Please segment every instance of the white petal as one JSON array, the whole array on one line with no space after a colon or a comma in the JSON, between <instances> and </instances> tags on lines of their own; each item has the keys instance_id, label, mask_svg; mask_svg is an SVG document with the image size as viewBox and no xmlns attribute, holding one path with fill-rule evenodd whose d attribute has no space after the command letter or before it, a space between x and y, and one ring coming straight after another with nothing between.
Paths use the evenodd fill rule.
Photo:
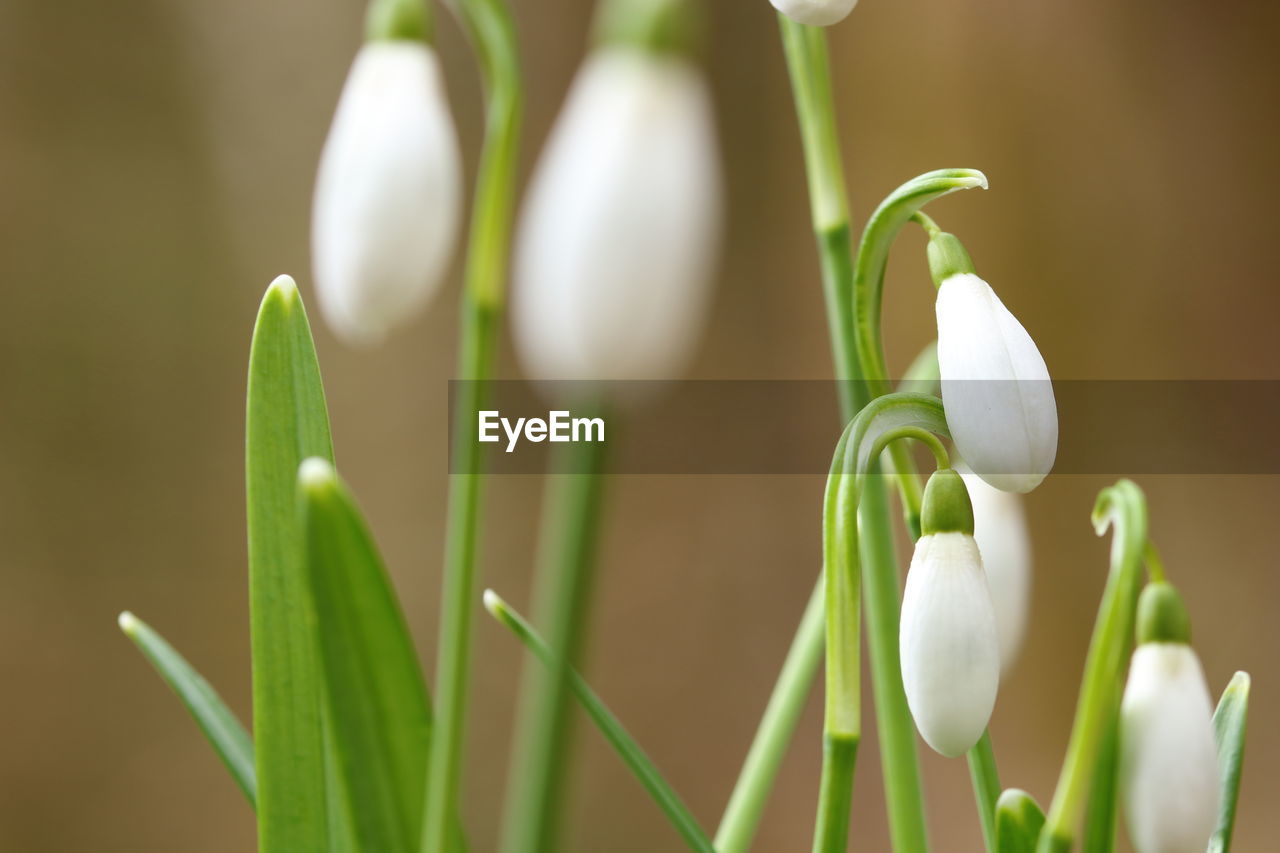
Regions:
<instances>
[{"instance_id":1,"label":"white petal","mask_svg":"<svg viewBox=\"0 0 1280 853\"><path fill-rule=\"evenodd\" d=\"M1137 853L1203 853L1217 822L1220 794L1220 772L1212 723L1212 706L1200 662L1191 647L1181 644L1148 643L1138 647L1134 653L1122 706L1121 794L1128 831Z\"/></svg>"},{"instance_id":2,"label":"white petal","mask_svg":"<svg viewBox=\"0 0 1280 853\"><path fill-rule=\"evenodd\" d=\"M392 328L409 320L437 291L456 239L461 211L460 157L436 55L429 46L407 40L366 44L358 54L348 76L320 162L313 205L312 236L313 270L324 315L332 328L350 343L377 343Z\"/></svg>"},{"instance_id":3,"label":"white petal","mask_svg":"<svg viewBox=\"0 0 1280 853\"><path fill-rule=\"evenodd\" d=\"M579 72L534 174L521 218L516 250L512 316L517 352L528 375L541 379L664 379L678 374L691 356L706 314L719 230L720 186L711 101L700 71L681 58L612 47L592 54Z\"/></svg>"},{"instance_id":4,"label":"white petal","mask_svg":"<svg viewBox=\"0 0 1280 853\"><path fill-rule=\"evenodd\" d=\"M815 26L830 26L843 20L849 14L856 4L857 0L771 0L772 5L780 12L798 23Z\"/></svg>"},{"instance_id":5,"label":"white petal","mask_svg":"<svg viewBox=\"0 0 1280 853\"><path fill-rule=\"evenodd\" d=\"M947 420L958 450L972 468L989 484L1006 491L1028 492L1040 483L1052 468L1056 456L1058 432L1056 404L1046 365L1030 336L983 280L972 274L959 274L946 279L939 289L936 305L938 328L938 355Z\"/></svg>"},{"instance_id":6,"label":"white petal","mask_svg":"<svg viewBox=\"0 0 1280 853\"><path fill-rule=\"evenodd\" d=\"M900 628L900 647L903 682L908 703L921 735L932 748L949 758L961 755L976 743L988 724L994 705L999 683L999 652L994 613L978 550L972 537L959 533L940 533L921 537L916 546L905 587Z\"/></svg>"},{"instance_id":7,"label":"white petal","mask_svg":"<svg viewBox=\"0 0 1280 853\"><path fill-rule=\"evenodd\" d=\"M974 537L981 555L995 614L1000 653L1002 674L1009 671L1021 648L1026 628L1032 577L1032 550L1022 499L1017 495L994 488L970 472L962 471L972 504L974 520Z\"/></svg>"}]
</instances>

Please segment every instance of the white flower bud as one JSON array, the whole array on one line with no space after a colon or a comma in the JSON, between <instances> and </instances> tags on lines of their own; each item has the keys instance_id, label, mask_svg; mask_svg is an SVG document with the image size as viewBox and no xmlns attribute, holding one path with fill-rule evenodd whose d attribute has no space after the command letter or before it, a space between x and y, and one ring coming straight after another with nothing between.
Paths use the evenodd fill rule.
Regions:
<instances>
[{"instance_id":1,"label":"white flower bud","mask_svg":"<svg viewBox=\"0 0 1280 853\"><path fill-rule=\"evenodd\" d=\"M901 669L907 701L922 738L935 750L948 758L964 754L980 739L992 714L998 688L1000 664L995 617L979 552L972 536L957 531L926 534L918 540L906 580L900 626Z\"/></svg>"},{"instance_id":2,"label":"white flower bud","mask_svg":"<svg viewBox=\"0 0 1280 853\"><path fill-rule=\"evenodd\" d=\"M320 162L313 205L312 232L313 272L323 313L332 329L351 344L374 344L424 306L438 289L455 243L461 212L461 171L457 140L435 51L425 43L408 40L381 40L367 43L358 54L348 76Z\"/></svg>"},{"instance_id":3,"label":"white flower bud","mask_svg":"<svg viewBox=\"0 0 1280 853\"><path fill-rule=\"evenodd\" d=\"M994 610L999 643L1002 674L1008 673L1021 648L1026 628L1032 577L1032 549L1022 499L1017 495L994 488L969 471L961 471L972 503L974 522L974 537L981 555Z\"/></svg>"},{"instance_id":4,"label":"white flower bud","mask_svg":"<svg viewBox=\"0 0 1280 853\"><path fill-rule=\"evenodd\" d=\"M1140 645L1134 652L1122 705L1121 753L1121 796L1128 833L1137 853L1203 853L1217 824L1220 798L1220 771L1212 723L1212 705L1199 659L1190 646L1182 643L1151 642Z\"/></svg>"},{"instance_id":5,"label":"white flower bud","mask_svg":"<svg viewBox=\"0 0 1280 853\"><path fill-rule=\"evenodd\" d=\"M1004 491L1027 492L1036 487L1051 470L1056 457L1058 430L1056 403L1046 364L1026 330L1005 307L986 282L969 272L950 276L943 281L937 294L938 356L947 422L959 452L979 477Z\"/></svg>"},{"instance_id":6,"label":"white flower bud","mask_svg":"<svg viewBox=\"0 0 1280 853\"><path fill-rule=\"evenodd\" d=\"M857 0L771 0L772 5L780 12L798 23L815 26L828 26L838 23L847 17L856 4Z\"/></svg>"},{"instance_id":7,"label":"white flower bud","mask_svg":"<svg viewBox=\"0 0 1280 853\"><path fill-rule=\"evenodd\" d=\"M720 182L711 101L701 73L684 58L627 47L597 49L580 70L534 174L522 214L516 249L512 317L517 352L527 373L537 379L663 379L678 374L692 354L708 304L720 220Z\"/></svg>"}]
</instances>

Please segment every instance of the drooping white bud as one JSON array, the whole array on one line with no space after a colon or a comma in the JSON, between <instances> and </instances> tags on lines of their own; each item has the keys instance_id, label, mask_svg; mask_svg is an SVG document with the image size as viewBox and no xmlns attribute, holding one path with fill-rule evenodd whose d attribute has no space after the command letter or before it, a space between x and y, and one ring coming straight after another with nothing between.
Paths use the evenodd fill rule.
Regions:
<instances>
[{"instance_id":1,"label":"drooping white bud","mask_svg":"<svg viewBox=\"0 0 1280 853\"><path fill-rule=\"evenodd\" d=\"M322 311L331 328L350 344L377 344L392 328L409 320L437 291L452 252L461 216L461 168L456 135L436 54L428 44L415 40L375 40L362 47L350 71L321 158L313 203L312 234L313 269Z\"/></svg>"},{"instance_id":2,"label":"drooping white bud","mask_svg":"<svg viewBox=\"0 0 1280 853\"><path fill-rule=\"evenodd\" d=\"M922 737L936 751L947 757L959 756L971 748L983 734L993 710L999 683L1000 662L995 617L980 554L972 536L961 532L926 533L917 542L905 586L900 625L901 670L907 701Z\"/></svg>"},{"instance_id":3,"label":"drooping white bud","mask_svg":"<svg viewBox=\"0 0 1280 853\"><path fill-rule=\"evenodd\" d=\"M770 0L775 9L798 23L814 26L828 26L838 23L847 17L856 4L857 0Z\"/></svg>"},{"instance_id":4,"label":"drooping white bud","mask_svg":"<svg viewBox=\"0 0 1280 853\"><path fill-rule=\"evenodd\" d=\"M961 471L972 502L974 520L974 537L981 555L994 610L999 644L1002 675L1008 673L1020 651L1026 630L1032 577L1032 549L1022 500L1018 495L996 489L971 472Z\"/></svg>"},{"instance_id":5,"label":"drooping white bud","mask_svg":"<svg viewBox=\"0 0 1280 853\"><path fill-rule=\"evenodd\" d=\"M511 313L517 352L527 373L536 379L666 379L678 374L692 354L708 304L720 222L720 179L711 101L701 72L681 56L613 45L594 51L580 70L534 174L519 226Z\"/></svg>"},{"instance_id":6,"label":"drooping white bud","mask_svg":"<svg viewBox=\"0 0 1280 853\"><path fill-rule=\"evenodd\" d=\"M1172 642L1153 642L1141 644L1134 652L1122 705L1121 751L1121 798L1129 835L1137 853L1203 853L1217 824L1220 796L1220 771L1212 724L1212 705L1198 657L1188 644Z\"/></svg>"},{"instance_id":7,"label":"drooping white bud","mask_svg":"<svg viewBox=\"0 0 1280 853\"><path fill-rule=\"evenodd\" d=\"M1051 470L1056 457L1058 426L1055 397L1045 362L1028 333L981 278L971 273L958 273L943 280L937 294L938 356L947 422L959 452L976 473L993 486L1004 491L1027 492L1036 487Z\"/></svg>"}]
</instances>

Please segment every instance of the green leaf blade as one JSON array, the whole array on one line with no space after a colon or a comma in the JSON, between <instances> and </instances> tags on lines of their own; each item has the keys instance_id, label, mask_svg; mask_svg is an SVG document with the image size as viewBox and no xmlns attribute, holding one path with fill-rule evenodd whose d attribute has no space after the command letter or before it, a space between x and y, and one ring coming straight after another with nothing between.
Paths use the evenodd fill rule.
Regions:
<instances>
[{"instance_id":1,"label":"green leaf blade","mask_svg":"<svg viewBox=\"0 0 1280 853\"><path fill-rule=\"evenodd\" d=\"M330 431L315 350L302 301L293 280L282 275L268 288L256 321L250 358L246 420L246 488L249 558L255 748L258 783L259 845L262 853L321 851L330 849L325 736L321 707L322 685L311 625L296 504L296 473L303 459L314 456L332 459Z\"/></svg>"},{"instance_id":2,"label":"green leaf blade","mask_svg":"<svg viewBox=\"0 0 1280 853\"><path fill-rule=\"evenodd\" d=\"M1247 672L1237 672L1225 690L1212 718L1219 751L1219 765L1222 770L1222 793L1219 824L1208 846L1209 853L1228 853L1231 845L1243 764L1251 679Z\"/></svg>"},{"instance_id":3,"label":"green leaf blade","mask_svg":"<svg viewBox=\"0 0 1280 853\"><path fill-rule=\"evenodd\" d=\"M341 773L358 849L379 853L416 850L420 834L431 720L426 688L416 653L394 590L362 516L330 464L320 459L304 461L298 477L306 545L307 578L315 620L317 647L324 672L330 733Z\"/></svg>"},{"instance_id":4,"label":"green leaf blade","mask_svg":"<svg viewBox=\"0 0 1280 853\"><path fill-rule=\"evenodd\" d=\"M119 615L119 628L132 641L184 704L251 804L256 806L257 789L253 745L248 732L207 681L166 641L146 623L127 611Z\"/></svg>"}]
</instances>

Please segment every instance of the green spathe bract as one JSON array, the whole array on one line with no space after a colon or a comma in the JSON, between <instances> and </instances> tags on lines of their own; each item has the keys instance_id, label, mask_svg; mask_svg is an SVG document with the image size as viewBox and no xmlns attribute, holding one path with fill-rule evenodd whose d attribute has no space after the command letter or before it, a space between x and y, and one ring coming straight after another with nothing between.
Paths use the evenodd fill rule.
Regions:
<instances>
[{"instance_id":1,"label":"green spathe bract","mask_svg":"<svg viewBox=\"0 0 1280 853\"><path fill-rule=\"evenodd\" d=\"M1001 794L996 805L995 828L995 850L999 853L1032 853L1035 848L1036 840L1045 822L1044 814L1034 798L1024 791L1017 789L1008 789Z\"/></svg>"},{"instance_id":2,"label":"green spathe bract","mask_svg":"<svg viewBox=\"0 0 1280 853\"><path fill-rule=\"evenodd\" d=\"M322 676L315 647L296 504L296 475L300 463L309 456L332 460L330 433L319 369L305 311L293 280L283 276L272 283L263 299L254 332L248 378L246 470L253 678L253 718L258 786L259 842L262 853L291 853L326 850L329 844L325 747L321 702Z\"/></svg>"}]
</instances>

